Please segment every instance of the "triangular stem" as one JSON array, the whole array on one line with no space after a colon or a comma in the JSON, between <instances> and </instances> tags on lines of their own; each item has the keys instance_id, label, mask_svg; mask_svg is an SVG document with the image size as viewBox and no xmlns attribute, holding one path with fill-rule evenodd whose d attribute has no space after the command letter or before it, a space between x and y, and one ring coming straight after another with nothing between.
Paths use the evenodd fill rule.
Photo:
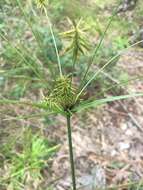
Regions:
<instances>
[{"instance_id":1,"label":"triangular stem","mask_svg":"<svg viewBox=\"0 0 143 190\"><path fill-rule=\"evenodd\" d=\"M67 113L67 126L68 138L69 148L70 162L71 168L72 180L72 184L73 188L71 189L76 190L76 181L75 172L74 157L73 152L72 137L71 122L71 115L68 111Z\"/></svg>"}]
</instances>

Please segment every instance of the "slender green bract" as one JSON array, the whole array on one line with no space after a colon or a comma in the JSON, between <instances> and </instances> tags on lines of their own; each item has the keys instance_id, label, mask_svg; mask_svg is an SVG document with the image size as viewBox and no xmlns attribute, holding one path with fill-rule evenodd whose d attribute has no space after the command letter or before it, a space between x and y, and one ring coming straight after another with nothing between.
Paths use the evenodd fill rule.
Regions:
<instances>
[{"instance_id":1,"label":"slender green bract","mask_svg":"<svg viewBox=\"0 0 143 190\"><path fill-rule=\"evenodd\" d=\"M87 87L97 76L98 75L113 61L118 57L123 54L130 48L135 46L141 43L142 41L143 43L143 40L141 40L137 42L126 48L120 52L118 53L114 56L102 67L94 74L93 75L83 87L79 93L78 94L76 99L78 99L83 92Z\"/></svg>"},{"instance_id":2,"label":"slender green bract","mask_svg":"<svg viewBox=\"0 0 143 190\"><path fill-rule=\"evenodd\" d=\"M136 93L138 94L133 94L118 96L110 97L102 99L96 100L91 100L85 101L78 106L76 107L71 111L76 112L77 112L81 111L85 109L96 107L98 106L106 103L115 101L120 100L131 98L136 97L143 96L143 93Z\"/></svg>"},{"instance_id":3,"label":"slender green bract","mask_svg":"<svg viewBox=\"0 0 143 190\"><path fill-rule=\"evenodd\" d=\"M46 100L39 102L23 101L14 100L6 99L0 99L0 105L3 104L9 104L18 105L22 105L29 106L41 109L49 111L50 110L49 114L50 113L51 115L51 113L55 114L53 113L59 114L57 113L64 114L64 111L58 107L53 108L53 110L51 110L50 106Z\"/></svg>"},{"instance_id":4,"label":"slender green bract","mask_svg":"<svg viewBox=\"0 0 143 190\"><path fill-rule=\"evenodd\" d=\"M111 24L116 13L116 11L114 11L114 12L109 20L109 21L105 29L105 30L102 35L98 45L96 47L94 51L93 56L92 56L90 61L88 65L85 73L82 80L81 85L82 86L84 80L85 80L90 68L94 61L96 55L101 46L107 32Z\"/></svg>"},{"instance_id":5,"label":"slender green bract","mask_svg":"<svg viewBox=\"0 0 143 190\"><path fill-rule=\"evenodd\" d=\"M44 5L44 10L46 17L47 18L50 30L54 45L56 53L59 70L61 78L62 76L62 71L60 58L58 50L57 45L54 34L52 27L52 25L48 16L47 10L45 6Z\"/></svg>"}]
</instances>

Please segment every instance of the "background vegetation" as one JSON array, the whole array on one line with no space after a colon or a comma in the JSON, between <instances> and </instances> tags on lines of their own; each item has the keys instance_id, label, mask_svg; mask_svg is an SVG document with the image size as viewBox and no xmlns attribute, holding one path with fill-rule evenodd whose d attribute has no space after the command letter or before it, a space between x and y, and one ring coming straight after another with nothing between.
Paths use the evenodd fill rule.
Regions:
<instances>
[{"instance_id":1,"label":"background vegetation","mask_svg":"<svg viewBox=\"0 0 143 190\"><path fill-rule=\"evenodd\" d=\"M80 80L84 73L88 63L88 59L93 53L93 49L98 43L112 14L114 9L118 7L119 12L114 18L102 45L95 58L94 62L87 77L86 82L95 71L104 66L106 62L114 56L119 53L116 59L109 64L87 88L87 93L81 97L85 100L92 96L97 99L111 96L127 94L131 92L142 92L142 71L131 74L128 69L129 63L120 60L124 59L120 54L121 51L136 42L143 39L142 30L143 2L139 0L135 6L123 11L120 10L126 1L121 3L119 0L89 1L49 0L48 11L54 30L58 50L60 53L62 67L68 75L72 70L73 58L71 36L66 34L72 29L74 22L79 23L79 28L82 33L84 42L77 56L76 70L74 73L74 80L75 84L79 84ZM57 63L54 47L47 20L44 14L37 8L36 3L31 0L24 1L20 1L20 6L16 1L4 0L0 0L0 95L0 99L25 100L37 101L48 95L53 84L52 77L58 75ZM65 140L65 130L63 130L65 124L62 117L58 116L57 121L54 116L48 117L45 112L28 106L22 105L2 104L0 107L0 190L20 190L24 189L28 190L33 189L37 190L66 189L62 180L60 173L53 171L53 166L63 149ZM117 181L106 179L106 183L101 186L91 184L93 189L102 188L114 187L111 189L142 189L142 173L137 180L129 176ZM89 114L98 120L106 113L106 106L97 110L93 113L90 109L79 115L75 116L74 120L75 124L78 116L80 118L79 129L81 126L81 132L86 126L86 119ZM138 46L133 48L134 54L130 55L135 58L139 55L135 52L140 52L142 58L142 42ZM120 166L120 163L112 164L111 168L122 169L127 165ZM136 81L140 81L141 85L139 89L135 89ZM127 105L117 110L120 112L124 108L128 115L127 107L131 108ZM130 114L128 119L136 122ZM136 65L136 60L134 58L133 71ZM79 168L77 174L82 173L82 168ZM132 110L137 108L132 103ZM63 183L60 188L58 182ZM87 189L92 188L90 183ZM106 125L107 119L103 123ZM109 104L111 107L116 105ZM139 110L141 106L137 106Z\"/></svg>"}]
</instances>

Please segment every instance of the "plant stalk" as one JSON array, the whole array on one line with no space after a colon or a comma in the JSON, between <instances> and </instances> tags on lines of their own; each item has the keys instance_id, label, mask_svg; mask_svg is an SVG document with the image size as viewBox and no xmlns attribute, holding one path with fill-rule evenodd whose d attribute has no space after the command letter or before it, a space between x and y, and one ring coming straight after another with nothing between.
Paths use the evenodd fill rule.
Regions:
<instances>
[{"instance_id":1,"label":"plant stalk","mask_svg":"<svg viewBox=\"0 0 143 190\"><path fill-rule=\"evenodd\" d=\"M72 137L71 122L71 115L68 111L67 114L67 123L68 137L69 148L70 162L71 168L72 182L73 190L76 190L76 181L75 172L74 157L73 152Z\"/></svg>"}]
</instances>

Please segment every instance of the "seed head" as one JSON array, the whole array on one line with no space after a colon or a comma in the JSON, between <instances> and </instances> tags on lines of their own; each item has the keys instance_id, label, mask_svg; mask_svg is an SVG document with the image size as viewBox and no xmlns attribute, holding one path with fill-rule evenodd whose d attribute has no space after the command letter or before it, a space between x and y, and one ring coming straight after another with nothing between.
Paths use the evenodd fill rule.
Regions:
<instances>
[{"instance_id":1,"label":"seed head","mask_svg":"<svg viewBox=\"0 0 143 190\"><path fill-rule=\"evenodd\" d=\"M51 109L59 108L65 110L65 111L71 109L76 103L75 99L76 101L77 90L73 85L70 78L66 76L62 76L62 77L56 79L54 84L54 88L53 89L49 95L45 100L47 102L47 106Z\"/></svg>"},{"instance_id":2,"label":"seed head","mask_svg":"<svg viewBox=\"0 0 143 190\"><path fill-rule=\"evenodd\" d=\"M64 108L62 109L68 109L75 104L75 102L76 90L71 83L71 79L66 76L61 76L63 77L58 78L55 82L54 88L51 94L51 96L56 98L58 103Z\"/></svg>"},{"instance_id":3,"label":"seed head","mask_svg":"<svg viewBox=\"0 0 143 190\"><path fill-rule=\"evenodd\" d=\"M73 20L68 19L69 22L72 27L70 30L65 32L61 33L62 36L69 41L70 41L70 42L69 46L65 49L65 52L72 52L73 54L73 59L76 60L77 60L78 55L81 54L85 54L90 50L90 46L89 41L87 37L85 32L87 29L82 27L81 25L83 24L82 19L81 19L77 22Z\"/></svg>"},{"instance_id":4,"label":"seed head","mask_svg":"<svg viewBox=\"0 0 143 190\"><path fill-rule=\"evenodd\" d=\"M46 7L47 3L48 5L48 0L36 0L36 3L39 9L40 7L41 9Z\"/></svg>"}]
</instances>

